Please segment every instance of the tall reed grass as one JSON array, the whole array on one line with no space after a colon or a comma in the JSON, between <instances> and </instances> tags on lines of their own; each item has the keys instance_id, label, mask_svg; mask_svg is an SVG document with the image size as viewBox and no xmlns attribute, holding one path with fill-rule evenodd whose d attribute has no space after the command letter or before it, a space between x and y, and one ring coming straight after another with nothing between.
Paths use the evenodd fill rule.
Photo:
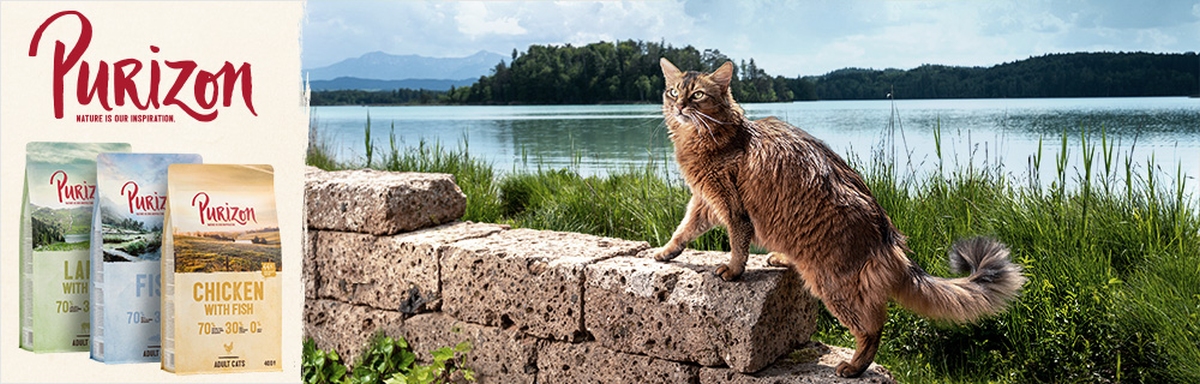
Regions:
<instances>
[{"instance_id":1,"label":"tall reed grass","mask_svg":"<svg viewBox=\"0 0 1200 384\"><path fill-rule=\"evenodd\" d=\"M1098 145L1092 133L1082 132L1079 153L1071 153L1064 133L1055 157L1056 179L1043 187L1039 181L1017 182L1000 167L958 169L899 181L891 171L895 163L877 153L868 164L856 166L898 227L910 237L911 257L934 274L949 276L944 258L953 239L980 234L992 235L1008 243L1029 280L1017 302L1005 313L971 326L936 324L894 306L879 359L901 377L911 381L1097 382L1114 381L1147 382L1200 382L1200 222L1195 197L1185 195L1187 180L1177 168L1172 181L1150 160L1142 168L1110 141L1101 129ZM832 341L849 342L848 335L827 316L820 324L822 337ZM1068 169L1068 156L1082 156L1081 169ZM1040 150L1030 160L1032 178L1044 152Z\"/></svg>"},{"instance_id":2,"label":"tall reed grass","mask_svg":"<svg viewBox=\"0 0 1200 384\"><path fill-rule=\"evenodd\" d=\"M1065 133L1055 148L1056 179L1043 186L1034 170L1028 180L1016 180L999 165L945 167L940 156L936 173L902 173L898 160L881 145L865 160L851 159L898 228L908 236L913 259L931 273L949 277L945 254L954 239L977 235L991 235L1010 245L1014 260L1024 266L1029 281L1010 310L972 325L959 326L926 320L894 305L877 361L889 368L902 382L1200 382L1200 222L1195 197L1185 194L1187 181L1178 169L1173 175L1130 158L1131 148L1120 148L1101 132L1081 134L1081 151L1070 153ZM392 134L382 160L370 167L398 171L444 172L454 174L469 200L465 220L506 223L521 227L582 232L664 244L683 215L690 194L683 183L667 175L660 162L651 159L644 168L617 170L604 177L583 177L570 169L498 174L490 165L469 156L465 141L455 150L423 142L411 147L400 147ZM853 347L853 337L827 313L819 317L817 340ZM328 144L310 143L309 162L323 168L359 168L365 164L328 162ZM728 250L725 233L714 230L690 246L701 249ZM1045 160L1041 149L1027 161L1035 170ZM1082 169L1068 169L1068 156L1082 156ZM934 137L942 138L940 123Z\"/></svg>"}]
</instances>

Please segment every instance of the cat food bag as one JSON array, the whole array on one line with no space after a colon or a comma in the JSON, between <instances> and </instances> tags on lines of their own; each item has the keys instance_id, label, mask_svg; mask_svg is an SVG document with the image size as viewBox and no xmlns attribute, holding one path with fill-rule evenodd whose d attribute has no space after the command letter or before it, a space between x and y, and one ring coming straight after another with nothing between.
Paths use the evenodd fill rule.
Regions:
<instances>
[{"instance_id":1,"label":"cat food bag","mask_svg":"<svg viewBox=\"0 0 1200 384\"><path fill-rule=\"evenodd\" d=\"M265 165L229 165L173 164L168 168L168 198L162 250L162 369L177 373L212 373L266 371L281 371L281 285L282 276L280 231L277 219L272 167Z\"/></svg>"},{"instance_id":2,"label":"cat food bag","mask_svg":"<svg viewBox=\"0 0 1200 384\"><path fill-rule=\"evenodd\" d=\"M130 146L124 143L79 143L31 142L26 145L26 172L20 228L21 236L19 256L20 260L20 348L36 352L88 351L90 338L90 310L89 283L91 270L89 252L94 198L97 184L95 160L98 154L106 152L129 152Z\"/></svg>"},{"instance_id":3,"label":"cat food bag","mask_svg":"<svg viewBox=\"0 0 1200 384\"><path fill-rule=\"evenodd\" d=\"M161 243L167 199L167 166L176 163L201 163L201 157L195 154L104 153L96 158L96 194L92 224L91 247L91 359L108 363L159 362L160 358Z\"/></svg>"}]
</instances>

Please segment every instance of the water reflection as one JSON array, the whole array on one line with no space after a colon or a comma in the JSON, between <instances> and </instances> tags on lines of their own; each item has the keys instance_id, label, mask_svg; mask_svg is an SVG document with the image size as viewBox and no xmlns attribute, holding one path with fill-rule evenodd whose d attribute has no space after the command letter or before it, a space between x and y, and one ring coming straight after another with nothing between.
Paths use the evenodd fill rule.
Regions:
<instances>
[{"instance_id":1,"label":"water reflection","mask_svg":"<svg viewBox=\"0 0 1200 384\"><path fill-rule=\"evenodd\" d=\"M750 118L776 116L812 133L843 155L867 157L873 149L895 154L900 169L914 175L936 170L939 162L948 170L958 166L1001 166L1015 178L1028 179L1029 160L1041 150L1043 158L1038 172L1040 180L1053 180L1056 173L1055 160L1065 132L1068 150L1068 175L1080 174L1081 134L1085 133L1098 145L1102 129L1108 141L1117 144L1118 165L1127 158L1141 170L1152 156L1161 176L1173 178L1181 169L1194 194L1200 174L1200 100L1183 98L1118 98L1114 99L1035 99L844 101L744 105ZM313 114L317 128L335 147L338 158L363 163L366 117L370 113L372 138L378 151L388 151L388 136L394 124L397 147L411 146L422 140L452 147L468 144L471 155L490 161L500 172L553 168L570 168L584 174L599 174L643 165L650 161L670 164L669 172L673 172L672 150L658 105L608 105L604 106L520 106L314 107ZM934 133L940 126L940 160Z\"/></svg>"}]
</instances>

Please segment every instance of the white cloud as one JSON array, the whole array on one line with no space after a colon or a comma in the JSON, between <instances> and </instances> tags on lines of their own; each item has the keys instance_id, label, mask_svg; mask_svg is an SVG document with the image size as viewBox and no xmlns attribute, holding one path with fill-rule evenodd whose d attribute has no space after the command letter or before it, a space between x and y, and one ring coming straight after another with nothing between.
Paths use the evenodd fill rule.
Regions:
<instances>
[{"instance_id":1,"label":"white cloud","mask_svg":"<svg viewBox=\"0 0 1200 384\"><path fill-rule=\"evenodd\" d=\"M457 9L458 13L454 18L457 23L458 30L472 39L476 39L482 36L493 35L522 35L529 32L520 25L519 21L516 17L508 16L490 16L487 3L478 2L460 2Z\"/></svg>"},{"instance_id":2,"label":"white cloud","mask_svg":"<svg viewBox=\"0 0 1200 384\"><path fill-rule=\"evenodd\" d=\"M1178 40L1175 36L1169 35L1158 30L1152 29L1138 31L1136 41L1144 45L1145 49L1153 51L1161 50L1164 47L1168 47L1176 44Z\"/></svg>"},{"instance_id":3,"label":"white cloud","mask_svg":"<svg viewBox=\"0 0 1200 384\"><path fill-rule=\"evenodd\" d=\"M1191 0L1175 0L1153 7L1138 3L1086 0L1066 4L1054 1L1001 0L977 2L855 0L847 1L756 1L684 0L636 1L492 1L308 2L309 18L304 28L304 64L307 69L373 51L443 57L465 56L484 49L506 55L514 49L523 51L531 44L586 44L594 42L631 39L718 50L736 60L754 59L768 73L788 76L821 74L844 67L909 68L923 64L992 65L1047 53L1092 50L1194 51L1200 40L1200 5Z\"/></svg>"},{"instance_id":4,"label":"white cloud","mask_svg":"<svg viewBox=\"0 0 1200 384\"><path fill-rule=\"evenodd\" d=\"M693 27L690 19L683 14L682 4L674 1L603 1L595 2L566 1L562 2L538 2L526 3L527 8L522 23L530 29L530 43L571 43L576 45L596 42L632 39L648 41L657 41L663 38L673 42Z\"/></svg>"},{"instance_id":5,"label":"white cloud","mask_svg":"<svg viewBox=\"0 0 1200 384\"><path fill-rule=\"evenodd\" d=\"M407 2L349 1L343 2L311 1L306 4L306 20L302 37L303 46L302 59L304 68L312 68L331 64L341 60L376 51L403 54L419 53L425 54L434 51L426 47L434 46L457 45L447 40L447 36L459 34L455 31L451 16L453 12L452 6L438 2ZM422 31L418 35L412 31Z\"/></svg>"}]
</instances>

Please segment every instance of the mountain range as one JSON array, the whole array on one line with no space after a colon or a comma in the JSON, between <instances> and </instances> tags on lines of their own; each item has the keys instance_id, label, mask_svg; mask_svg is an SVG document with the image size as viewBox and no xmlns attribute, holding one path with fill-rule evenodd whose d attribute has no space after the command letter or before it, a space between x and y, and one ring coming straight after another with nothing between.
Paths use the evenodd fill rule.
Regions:
<instances>
[{"instance_id":1,"label":"mountain range","mask_svg":"<svg viewBox=\"0 0 1200 384\"><path fill-rule=\"evenodd\" d=\"M304 70L313 90L355 89L372 90L382 90L399 88L445 90L452 86L469 85L482 76L490 74L493 68L502 61L508 61L506 56L486 51L480 51L472 55L458 58L438 58L415 55L395 55L382 52L371 52L356 58L350 58L328 66Z\"/></svg>"},{"instance_id":2,"label":"mountain range","mask_svg":"<svg viewBox=\"0 0 1200 384\"><path fill-rule=\"evenodd\" d=\"M352 77L340 77L330 80L315 80L308 82L312 91L354 90L373 91L404 89L416 90L421 89L437 91L446 91L453 87L468 87L477 81L478 77L456 80L428 79L383 80Z\"/></svg>"}]
</instances>

